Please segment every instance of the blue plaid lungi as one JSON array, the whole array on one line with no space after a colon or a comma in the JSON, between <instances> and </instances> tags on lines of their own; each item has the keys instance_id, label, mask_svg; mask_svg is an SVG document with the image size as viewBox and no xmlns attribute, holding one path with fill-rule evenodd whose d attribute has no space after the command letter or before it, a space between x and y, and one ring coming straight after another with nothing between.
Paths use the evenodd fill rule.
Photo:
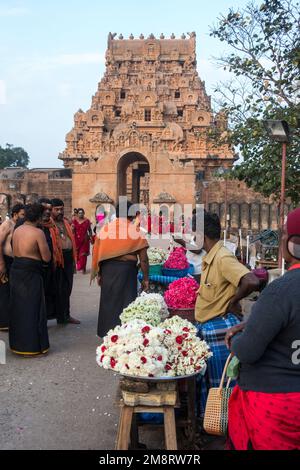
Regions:
<instances>
[{"instance_id":1,"label":"blue plaid lungi","mask_svg":"<svg viewBox=\"0 0 300 470\"><path fill-rule=\"evenodd\" d=\"M224 316L213 319L204 323L198 323L197 321L195 325L198 331L197 335L208 343L213 355L207 362L207 371L204 377L199 377L197 384L197 411L198 417L203 418L209 389L213 387L219 387L225 364L229 354L230 353L225 344L225 337L228 329L240 323L240 319L234 314L229 313ZM230 386L232 387L236 384L232 380Z\"/></svg>"}]
</instances>

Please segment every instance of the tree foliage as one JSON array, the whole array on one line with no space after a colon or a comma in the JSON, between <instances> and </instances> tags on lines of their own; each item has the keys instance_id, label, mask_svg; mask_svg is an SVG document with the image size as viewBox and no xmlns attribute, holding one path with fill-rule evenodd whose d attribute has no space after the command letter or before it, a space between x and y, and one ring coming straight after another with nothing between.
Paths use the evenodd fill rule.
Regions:
<instances>
[{"instance_id":1,"label":"tree foliage","mask_svg":"<svg viewBox=\"0 0 300 470\"><path fill-rule=\"evenodd\" d=\"M230 9L227 15L222 15L211 29L211 35L229 46L229 52L216 60L219 66L232 73L233 79L225 83L219 83L216 88L217 106L227 114L229 121L229 131L226 135L226 141L236 147L242 158L231 172L233 176L245 181L249 186L267 196L273 195L278 198L280 191L281 169L281 145L268 139L261 121L267 119L278 119L287 121L292 131L291 141L287 151L287 194L295 204L300 202L300 133L299 129L300 115L300 6L297 0L266 0L259 6L252 2L242 10Z\"/></svg>"},{"instance_id":2,"label":"tree foliage","mask_svg":"<svg viewBox=\"0 0 300 470\"><path fill-rule=\"evenodd\" d=\"M5 148L0 146L0 168L2 169L6 167L21 167L26 168L29 163L29 156L27 152L21 147L15 147L7 143Z\"/></svg>"}]
</instances>

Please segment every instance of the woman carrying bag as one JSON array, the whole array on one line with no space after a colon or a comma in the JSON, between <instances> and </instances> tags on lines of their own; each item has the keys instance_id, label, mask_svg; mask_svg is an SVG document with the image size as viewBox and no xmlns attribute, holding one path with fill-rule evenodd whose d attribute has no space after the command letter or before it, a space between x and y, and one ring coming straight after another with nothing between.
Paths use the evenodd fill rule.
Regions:
<instances>
[{"instance_id":1,"label":"woman carrying bag","mask_svg":"<svg viewBox=\"0 0 300 470\"><path fill-rule=\"evenodd\" d=\"M226 343L240 362L238 384L234 389L229 400L228 417L228 445L230 449L241 450L300 450L300 284L300 207L288 215L282 238L283 257L290 266L285 275L271 283L262 293L253 308L248 323L238 325L229 330L226 336Z\"/></svg>"}]
</instances>

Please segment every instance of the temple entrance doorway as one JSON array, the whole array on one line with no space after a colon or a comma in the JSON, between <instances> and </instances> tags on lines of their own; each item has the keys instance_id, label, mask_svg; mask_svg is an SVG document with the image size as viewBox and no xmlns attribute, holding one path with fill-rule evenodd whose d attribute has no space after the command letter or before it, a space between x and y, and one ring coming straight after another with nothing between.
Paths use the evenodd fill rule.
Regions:
<instances>
[{"instance_id":1,"label":"temple entrance doorway","mask_svg":"<svg viewBox=\"0 0 300 470\"><path fill-rule=\"evenodd\" d=\"M149 192L150 166L148 160L141 154L137 152L129 152L120 159L118 166L118 196L127 196L130 201L135 204L139 203L149 206Z\"/></svg>"}]
</instances>

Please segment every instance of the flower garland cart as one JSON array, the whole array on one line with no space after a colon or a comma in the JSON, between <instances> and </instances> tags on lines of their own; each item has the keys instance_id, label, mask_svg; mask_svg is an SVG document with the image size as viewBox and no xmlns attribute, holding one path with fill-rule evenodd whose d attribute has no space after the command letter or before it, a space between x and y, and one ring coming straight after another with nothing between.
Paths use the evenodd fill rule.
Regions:
<instances>
[{"instance_id":1,"label":"flower garland cart","mask_svg":"<svg viewBox=\"0 0 300 470\"><path fill-rule=\"evenodd\" d=\"M147 251L149 263L149 275L162 275L162 269L164 262L167 260L168 256L168 251L165 250L161 248L155 247L149 247Z\"/></svg>"},{"instance_id":2,"label":"flower garland cart","mask_svg":"<svg viewBox=\"0 0 300 470\"><path fill-rule=\"evenodd\" d=\"M149 267L149 278L150 284L149 288L150 292L162 294L167 290L169 284L176 280L180 279L185 276L194 272L194 267L187 262L184 248L175 248L170 254L165 250L155 247L151 247L148 249ZM138 275L138 280L142 282L143 278L141 271Z\"/></svg>"},{"instance_id":3,"label":"flower garland cart","mask_svg":"<svg viewBox=\"0 0 300 470\"><path fill-rule=\"evenodd\" d=\"M157 325L156 313L145 312L141 315L133 311L128 322L124 321L128 313L123 318L124 323L109 332L103 341L102 345L97 348L97 362L99 366L119 373L124 378L120 381L121 391L120 405L121 409L116 447L119 450L127 450L130 442L132 447L136 446L138 441L138 428L134 417L141 413L164 413L165 442L167 450L177 450L176 425L188 429L190 440L194 442L195 432L195 379L196 375L205 373L207 361L211 355L208 345L196 336L196 329L191 323L176 316L163 320L165 307L159 296L153 297L153 294L145 294L147 301L153 304L160 303L161 309L161 322ZM179 382L188 379L188 416L175 423L175 408L180 408L179 393ZM146 323L141 317L146 316L151 323Z\"/></svg>"}]
</instances>

